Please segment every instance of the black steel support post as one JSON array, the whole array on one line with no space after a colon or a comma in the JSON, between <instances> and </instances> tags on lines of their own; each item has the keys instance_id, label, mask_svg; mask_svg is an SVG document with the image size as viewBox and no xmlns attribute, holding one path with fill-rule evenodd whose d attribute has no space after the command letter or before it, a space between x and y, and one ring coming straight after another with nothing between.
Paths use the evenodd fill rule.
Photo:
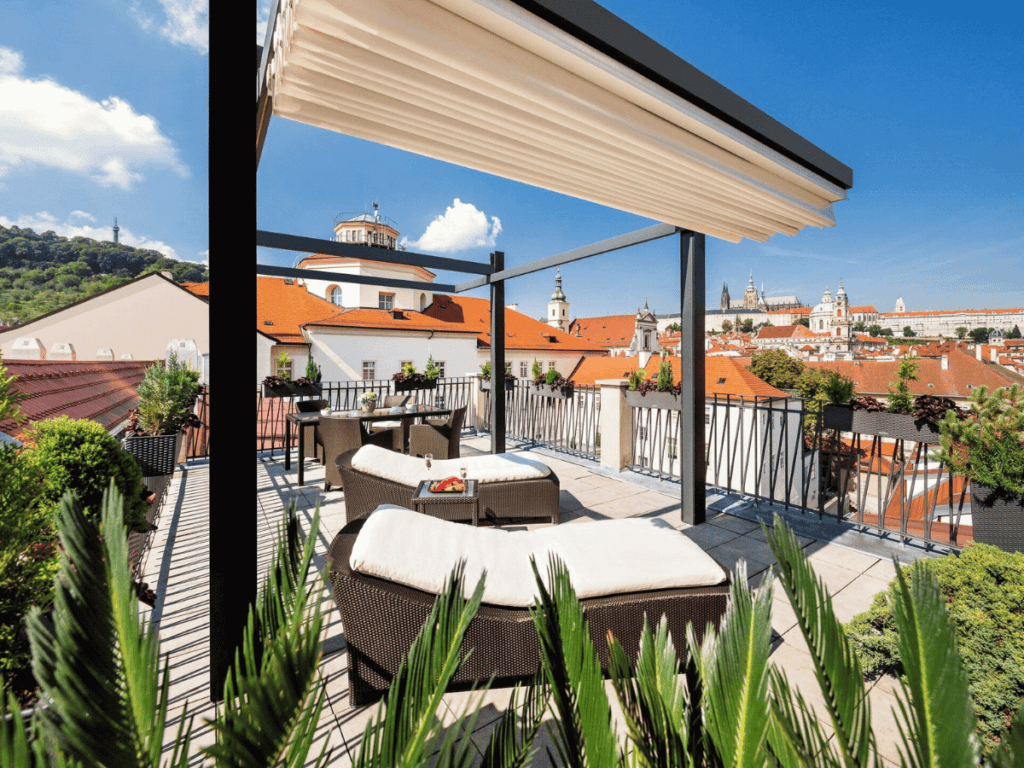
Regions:
<instances>
[{"instance_id":1,"label":"black steel support post","mask_svg":"<svg viewBox=\"0 0 1024 768\"><path fill-rule=\"evenodd\" d=\"M504 394L505 346L505 284L503 279L491 283L490 290L491 320L491 410L490 414L491 432L491 454L505 453L506 423L506 402ZM492 272L498 272L504 269L504 253L499 251L491 254L491 264Z\"/></svg>"},{"instance_id":2,"label":"black steel support post","mask_svg":"<svg viewBox=\"0 0 1024 768\"><path fill-rule=\"evenodd\" d=\"M705 261L705 237L704 233L682 232L680 236L681 295L681 403L682 407L681 494L682 521L693 525L704 523L706 515L705 484L706 474L704 420L705 404L705 352L704 348L705 326L705 287L704 283Z\"/></svg>"}]
</instances>

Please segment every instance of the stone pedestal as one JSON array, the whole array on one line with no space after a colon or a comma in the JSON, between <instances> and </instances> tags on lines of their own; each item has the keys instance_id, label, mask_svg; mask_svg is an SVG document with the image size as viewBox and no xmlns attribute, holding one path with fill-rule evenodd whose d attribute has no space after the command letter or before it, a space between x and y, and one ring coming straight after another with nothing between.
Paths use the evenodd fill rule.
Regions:
<instances>
[{"instance_id":1,"label":"stone pedestal","mask_svg":"<svg viewBox=\"0 0 1024 768\"><path fill-rule=\"evenodd\" d=\"M624 380L603 380L595 382L601 389L600 435L601 439L601 464L617 471L626 467L630 460L632 452L631 439L631 414L625 395L629 381Z\"/></svg>"}]
</instances>

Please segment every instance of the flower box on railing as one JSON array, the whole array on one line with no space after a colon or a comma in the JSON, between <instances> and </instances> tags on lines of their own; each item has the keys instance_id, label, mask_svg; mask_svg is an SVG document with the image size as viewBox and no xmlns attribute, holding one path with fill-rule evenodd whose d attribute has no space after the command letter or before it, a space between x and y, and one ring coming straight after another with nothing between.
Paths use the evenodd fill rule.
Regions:
<instances>
[{"instance_id":1,"label":"flower box on railing","mask_svg":"<svg viewBox=\"0 0 1024 768\"><path fill-rule=\"evenodd\" d=\"M293 382L289 382L278 386L263 385L263 391L264 397L290 397L294 396L309 397L319 397L322 393L323 387L321 383L309 384L297 384Z\"/></svg>"},{"instance_id":2,"label":"flower box on railing","mask_svg":"<svg viewBox=\"0 0 1024 768\"><path fill-rule=\"evenodd\" d=\"M131 436L125 437L123 446L125 451L133 457L141 469L144 477L153 477L173 474L176 464L184 460L183 452L185 433L167 435L149 436Z\"/></svg>"},{"instance_id":3,"label":"flower box on railing","mask_svg":"<svg viewBox=\"0 0 1024 768\"><path fill-rule=\"evenodd\" d=\"M644 393L633 390L627 390L625 394L627 403L632 408L655 408L665 410L682 411L680 395L669 392L655 391Z\"/></svg>"},{"instance_id":4,"label":"flower box on railing","mask_svg":"<svg viewBox=\"0 0 1024 768\"><path fill-rule=\"evenodd\" d=\"M420 380L410 380L401 381L393 381L395 393L419 390L432 390L437 388L438 380L434 379Z\"/></svg>"},{"instance_id":5,"label":"flower box on railing","mask_svg":"<svg viewBox=\"0 0 1024 768\"><path fill-rule=\"evenodd\" d=\"M491 379L479 378L480 390L484 392L488 392L491 391ZM515 389L516 379L504 379L506 392Z\"/></svg>"},{"instance_id":6,"label":"flower box on railing","mask_svg":"<svg viewBox=\"0 0 1024 768\"><path fill-rule=\"evenodd\" d=\"M543 384L538 385L534 384L530 388L531 393L536 397L554 400L561 400L572 399L574 392L574 388L572 384L559 387L559 386L552 387L551 385Z\"/></svg>"},{"instance_id":7,"label":"flower box on railing","mask_svg":"<svg viewBox=\"0 0 1024 768\"><path fill-rule=\"evenodd\" d=\"M970 485L973 534L975 542L993 545L1007 552L1024 552L1024 496L1010 494L984 485L973 480Z\"/></svg>"},{"instance_id":8,"label":"flower box on railing","mask_svg":"<svg viewBox=\"0 0 1024 768\"><path fill-rule=\"evenodd\" d=\"M913 415L891 413L883 411L863 411L841 406L826 405L823 412L823 428L893 439L903 439L933 445L940 444L939 428L923 421L918 422Z\"/></svg>"}]
</instances>

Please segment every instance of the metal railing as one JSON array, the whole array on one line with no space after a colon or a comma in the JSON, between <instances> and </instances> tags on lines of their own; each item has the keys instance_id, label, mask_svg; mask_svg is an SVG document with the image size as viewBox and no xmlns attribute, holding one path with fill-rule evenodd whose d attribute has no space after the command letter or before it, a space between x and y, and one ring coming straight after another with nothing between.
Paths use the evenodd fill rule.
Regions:
<instances>
[{"instance_id":1,"label":"metal railing","mask_svg":"<svg viewBox=\"0 0 1024 768\"><path fill-rule=\"evenodd\" d=\"M705 460L707 484L724 490L803 509L820 510L820 473L816 459L820 449L807 449L804 436L806 412L801 402L783 398L750 398L716 395L705 400ZM631 457L628 468L664 479L681 479L680 446L682 439L681 411L656 408L631 407ZM815 430L818 417L811 415L811 428Z\"/></svg>"},{"instance_id":2,"label":"metal railing","mask_svg":"<svg viewBox=\"0 0 1024 768\"><path fill-rule=\"evenodd\" d=\"M534 443L554 450L589 459L598 460L600 453L600 418L601 396L599 387L577 385L564 397L547 397L543 394L551 391L545 386L538 392L528 380L517 380L513 389L506 390L506 436ZM489 431L490 398L494 390L486 393L486 404L481 431Z\"/></svg>"},{"instance_id":3,"label":"metal railing","mask_svg":"<svg viewBox=\"0 0 1024 768\"><path fill-rule=\"evenodd\" d=\"M209 387L206 387L204 392L197 400L194 411L203 426L196 428L189 428L186 433L185 443L186 447L185 459L206 458L210 457L209 446L209 418L210 414L209 403Z\"/></svg>"},{"instance_id":4,"label":"metal railing","mask_svg":"<svg viewBox=\"0 0 1024 768\"><path fill-rule=\"evenodd\" d=\"M322 382L322 393L318 396L304 397L299 396L277 397L264 397L262 384L257 386L257 451L271 451L271 455L284 445L284 420L287 415L297 411L296 402L303 400L325 400L333 410L354 410L360 408L360 399L366 392L375 392L381 400L386 395L395 394L393 380L362 380L358 381ZM414 390L402 393L410 396L413 403L434 405L438 407L454 409L468 405L463 429L474 429L476 425L474 404L476 378L469 377L439 379L435 390Z\"/></svg>"}]
</instances>

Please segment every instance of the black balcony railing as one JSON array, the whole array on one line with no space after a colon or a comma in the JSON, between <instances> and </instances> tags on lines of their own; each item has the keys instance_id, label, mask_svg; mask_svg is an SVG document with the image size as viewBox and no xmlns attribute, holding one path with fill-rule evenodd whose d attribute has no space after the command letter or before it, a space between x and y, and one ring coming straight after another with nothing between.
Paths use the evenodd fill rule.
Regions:
<instances>
[{"instance_id":1,"label":"black balcony railing","mask_svg":"<svg viewBox=\"0 0 1024 768\"><path fill-rule=\"evenodd\" d=\"M600 387L575 385L571 392L555 393L545 386L537 390L528 380L516 380L514 388L506 390L506 435L511 438L535 443L554 450L597 461L600 453L600 436L599 431L601 402ZM481 430L489 431L490 398L493 391L486 393L486 408Z\"/></svg>"},{"instance_id":2,"label":"black balcony railing","mask_svg":"<svg viewBox=\"0 0 1024 768\"><path fill-rule=\"evenodd\" d=\"M312 397L291 396L285 397L265 397L262 385L257 387L257 452L270 451L271 455L284 446L284 420L287 415L297 411L297 401L316 399L324 400L334 410L352 410L360 408L360 399L366 392L375 392L382 401L384 396L395 394L393 380L361 380L359 381L323 382L321 395ZM476 428L474 405L476 378L469 377L439 379L435 389L403 392L413 398L412 402L429 404L452 409L468 406L463 430Z\"/></svg>"}]
</instances>

